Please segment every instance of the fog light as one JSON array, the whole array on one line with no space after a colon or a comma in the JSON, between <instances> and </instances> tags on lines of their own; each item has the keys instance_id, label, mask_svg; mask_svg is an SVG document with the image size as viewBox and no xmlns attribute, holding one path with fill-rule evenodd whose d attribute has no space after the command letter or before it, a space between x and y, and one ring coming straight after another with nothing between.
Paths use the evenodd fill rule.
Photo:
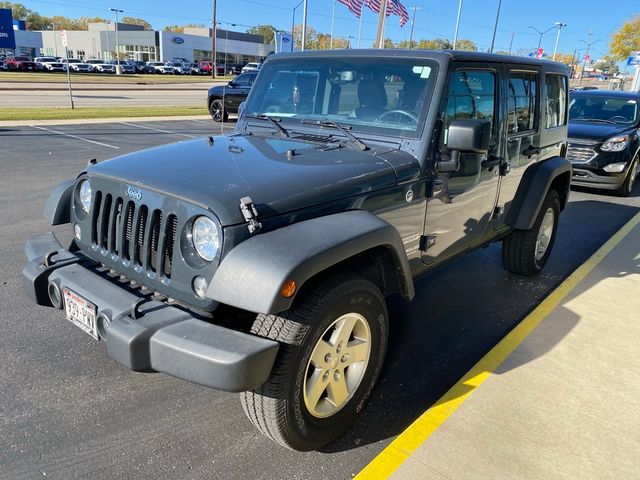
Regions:
<instances>
[{"instance_id":1,"label":"fog light","mask_svg":"<svg viewBox=\"0 0 640 480\"><path fill-rule=\"evenodd\" d=\"M195 276L192 283L193 290L197 297L203 300L206 296L207 287L208 287L206 279L200 276Z\"/></svg>"},{"instance_id":2,"label":"fog light","mask_svg":"<svg viewBox=\"0 0 640 480\"><path fill-rule=\"evenodd\" d=\"M74 233L75 237L77 240L81 240L81 227L77 224L75 224L74 227Z\"/></svg>"},{"instance_id":3,"label":"fog light","mask_svg":"<svg viewBox=\"0 0 640 480\"><path fill-rule=\"evenodd\" d=\"M607 165L603 168L604 171L610 173L618 173L623 172L627 164L628 163L624 162L622 163L614 163Z\"/></svg>"}]
</instances>

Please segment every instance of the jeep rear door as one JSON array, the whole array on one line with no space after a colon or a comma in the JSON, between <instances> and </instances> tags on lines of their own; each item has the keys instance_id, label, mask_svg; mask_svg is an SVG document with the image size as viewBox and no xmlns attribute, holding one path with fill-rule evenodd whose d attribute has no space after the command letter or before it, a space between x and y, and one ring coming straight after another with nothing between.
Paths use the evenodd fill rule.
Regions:
<instances>
[{"instance_id":1,"label":"jeep rear door","mask_svg":"<svg viewBox=\"0 0 640 480\"><path fill-rule=\"evenodd\" d=\"M504 136L500 128L502 115L500 107L500 72L493 68L481 68L469 63L457 65L449 75L448 92L444 97L441 109L441 127L436 140L438 147L435 157L448 158L449 154L446 147L447 129L452 120L459 119L473 119L491 121L491 139L488 154L460 153L460 167L456 172L434 173L431 179L431 191L428 195L425 228L426 245L423 245L422 262L429 264L443 260L464 250L479 242L483 237L493 213L497 198L499 177L499 166L488 166L492 159L500 158L504 149Z\"/></svg>"}]
</instances>

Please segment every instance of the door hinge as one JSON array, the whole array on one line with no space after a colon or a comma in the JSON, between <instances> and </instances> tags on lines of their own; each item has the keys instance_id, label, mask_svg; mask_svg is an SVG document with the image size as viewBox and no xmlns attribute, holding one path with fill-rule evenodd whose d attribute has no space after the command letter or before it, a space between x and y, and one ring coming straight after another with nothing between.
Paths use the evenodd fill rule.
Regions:
<instances>
[{"instance_id":1,"label":"door hinge","mask_svg":"<svg viewBox=\"0 0 640 480\"><path fill-rule=\"evenodd\" d=\"M425 251L432 247L436 244L436 239L437 235L433 234L431 235L422 235L420 238L420 242L419 247L421 251Z\"/></svg>"},{"instance_id":2,"label":"door hinge","mask_svg":"<svg viewBox=\"0 0 640 480\"><path fill-rule=\"evenodd\" d=\"M254 203L251 197L247 196L240 199L240 207L244 218L248 223L247 227L250 233L253 234L259 232L263 225L257 220L258 214Z\"/></svg>"}]
</instances>

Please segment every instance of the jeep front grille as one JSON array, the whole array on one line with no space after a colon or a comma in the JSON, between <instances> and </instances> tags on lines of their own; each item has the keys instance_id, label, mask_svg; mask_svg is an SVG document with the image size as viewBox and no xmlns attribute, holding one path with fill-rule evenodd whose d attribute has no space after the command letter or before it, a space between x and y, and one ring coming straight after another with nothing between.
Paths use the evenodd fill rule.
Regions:
<instances>
[{"instance_id":1,"label":"jeep front grille","mask_svg":"<svg viewBox=\"0 0 640 480\"><path fill-rule=\"evenodd\" d=\"M160 209L151 209L146 205L137 205L131 200L100 191L95 194L91 220L91 240L93 248L101 251L102 255L109 255L113 261L120 260L123 266L160 276L171 278L174 246L177 228L177 217L173 214L165 215Z\"/></svg>"}]
</instances>

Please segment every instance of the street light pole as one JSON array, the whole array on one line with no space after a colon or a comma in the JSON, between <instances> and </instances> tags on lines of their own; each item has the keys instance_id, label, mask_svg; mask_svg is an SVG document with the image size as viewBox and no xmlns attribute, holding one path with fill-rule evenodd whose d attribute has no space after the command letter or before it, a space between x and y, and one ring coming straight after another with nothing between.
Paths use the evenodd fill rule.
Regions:
<instances>
[{"instance_id":1,"label":"street light pole","mask_svg":"<svg viewBox=\"0 0 640 480\"><path fill-rule=\"evenodd\" d=\"M212 79L215 79L217 74L216 57L216 48L217 26L217 20L216 16L217 12L217 4L216 0L213 0L212 25L212 40L211 47L212 45L211 64Z\"/></svg>"},{"instance_id":2,"label":"street light pole","mask_svg":"<svg viewBox=\"0 0 640 480\"><path fill-rule=\"evenodd\" d=\"M416 11L422 7L412 6L413 12L410 32L409 47L411 50L413 47L413 39L414 27L415 23Z\"/></svg>"},{"instance_id":3,"label":"street light pole","mask_svg":"<svg viewBox=\"0 0 640 480\"><path fill-rule=\"evenodd\" d=\"M292 39L294 42L294 46L295 44L295 38L294 34L295 22L295 13L297 8L300 7L305 0L301 0L295 7L293 7L292 22L291 31Z\"/></svg>"},{"instance_id":4,"label":"street light pole","mask_svg":"<svg viewBox=\"0 0 640 480\"><path fill-rule=\"evenodd\" d=\"M333 49L333 45L334 31L335 16L336 0L333 0L332 12L331 23L330 44L329 49Z\"/></svg>"},{"instance_id":5,"label":"street light pole","mask_svg":"<svg viewBox=\"0 0 640 480\"><path fill-rule=\"evenodd\" d=\"M558 28L557 35L552 59L554 62L556 57L561 31L562 28L567 26L567 24L560 22L556 22L555 25Z\"/></svg>"},{"instance_id":6,"label":"street light pole","mask_svg":"<svg viewBox=\"0 0 640 480\"><path fill-rule=\"evenodd\" d=\"M302 33L301 46L301 50L304 51L306 47L306 42L307 22L308 4L308 0L303 0L303 14Z\"/></svg>"},{"instance_id":7,"label":"street light pole","mask_svg":"<svg viewBox=\"0 0 640 480\"><path fill-rule=\"evenodd\" d=\"M539 35L539 41L537 49L539 51L540 49L543 35L548 32L557 27L555 25L544 31L541 31L535 27L533 26L529 26L529 28L534 29Z\"/></svg>"},{"instance_id":8,"label":"street light pole","mask_svg":"<svg viewBox=\"0 0 640 480\"><path fill-rule=\"evenodd\" d=\"M590 49L592 45L600 41L601 40L589 41L589 42L582 40L580 40L581 42L586 44L587 46L586 52L584 58L583 68L581 73L580 76L579 85L581 85L585 70L587 61L589 61L590 57L589 56ZM589 33L589 38L591 38L591 33Z\"/></svg>"},{"instance_id":9,"label":"street light pole","mask_svg":"<svg viewBox=\"0 0 640 480\"><path fill-rule=\"evenodd\" d=\"M463 0L459 0L457 16L456 23L454 38L452 49L455 50L457 42L461 15Z\"/></svg>"},{"instance_id":10,"label":"street light pole","mask_svg":"<svg viewBox=\"0 0 640 480\"><path fill-rule=\"evenodd\" d=\"M500 13L502 0L499 0L499 2L494 27L491 46L490 49L490 53L493 53L495 42L495 40Z\"/></svg>"},{"instance_id":11,"label":"street light pole","mask_svg":"<svg viewBox=\"0 0 640 480\"><path fill-rule=\"evenodd\" d=\"M117 75L121 75L120 59L119 54L119 47L118 24L118 13L124 13L124 11L120 9L110 8L110 11L114 12L115 20L116 45L116 58L117 62L116 69L116 73Z\"/></svg>"}]
</instances>

